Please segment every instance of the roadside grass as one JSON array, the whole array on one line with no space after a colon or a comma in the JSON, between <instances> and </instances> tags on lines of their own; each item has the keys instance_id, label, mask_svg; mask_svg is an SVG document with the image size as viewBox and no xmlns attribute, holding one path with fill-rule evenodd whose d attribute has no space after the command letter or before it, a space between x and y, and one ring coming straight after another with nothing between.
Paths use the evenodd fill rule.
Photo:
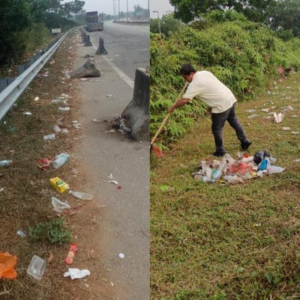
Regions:
<instances>
[{"instance_id":1,"label":"roadside grass","mask_svg":"<svg viewBox=\"0 0 300 300\"><path fill-rule=\"evenodd\" d=\"M198 121L195 127L180 141L170 146L170 150L162 160L152 155L151 162L151 299L156 300L229 300L300 299L300 206L299 202L300 186L299 162L294 161L300 157L300 146L299 135L294 135L290 132L300 130L300 102L299 91L300 73L292 73L287 80L279 81L270 89L272 94L265 93L250 101L237 104L237 114L248 136L253 143L249 150L250 156L259 150L268 150L277 160L276 165L287 168L283 173L250 180L240 185L226 185L218 183L208 184L193 179L190 173L195 172L200 161L209 158L214 151L214 143L210 128L211 122L205 118ZM225 148L234 159L239 149L239 144L232 128L227 124L224 129ZM260 109L278 106L272 111L279 112L282 107L290 105L295 109L286 113L282 123L278 124L262 117L269 115ZM160 188L164 184L174 189L163 192ZM247 118L254 113L261 116L251 119ZM282 131L282 127L289 126L291 131ZM249 109L257 109L252 113L245 111Z\"/></svg>"},{"instance_id":2,"label":"roadside grass","mask_svg":"<svg viewBox=\"0 0 300 300\"><path fill-rule=\"evenodd\" d=\"M0 192L0 209L1 219L0 234L1 238L0 247L0 252L8 252L13 255L17 256L17 269L18 276L16 280L0 280L0 298L4 300L21 300L30 299L35 300L70 299L74 284L69 282L70 290L65 289L63 274L66 268L62 263L68 251L69 243L62 245L51 244L49 241L35 242L29 238L29 228L35 226L41 222L47 222L57 219L56 213L52 211L51 196L55 196L61 200L67 200L71 204L76 204L75 200L57 192L50 186L49 178L58 176L67 182L76 185L77 179L71 175L71 171L76 165L76 159L58 170L51 169L44 172L38 168L38 160L45 157L53 158L60 153L70 150L77 134L76 129L72 128L73 112L58 112L59 104L51 104L51 100L55 99L63 93L68 93L69 83L63 84L62 66L71 67L71 61L65 58L71 55L68 49L69 45L74 42L71 35L63 44L54 56L56 63L52 66L46 65L42 73L49 69L49 77L36 78L30 85L18 101L17 106L13 108L1 122L0 129L0 159L12 159L13 164L6 168L0 168L0 187L4 187L4 191ZM34 254L39 256L47 261L51 252L54 256L53 262L49 263L42 281L38 281L29 277L26 272L31 259ZM63 116L66 127L71 131L69 135L58 135L55 141L48 142L43 140L44 135L54 133L52 128L58 118ZM63 217L66 229L71 230L72 225L69 217ZM27 237L23 238L17 235L19 228L26 232ZM31 112L30 117L22 114L27 111ZM41 97L38 102L33 101L36 96ZM75 99L71 99L71 105L73 107Z\"/></svg>"}]
</instances>

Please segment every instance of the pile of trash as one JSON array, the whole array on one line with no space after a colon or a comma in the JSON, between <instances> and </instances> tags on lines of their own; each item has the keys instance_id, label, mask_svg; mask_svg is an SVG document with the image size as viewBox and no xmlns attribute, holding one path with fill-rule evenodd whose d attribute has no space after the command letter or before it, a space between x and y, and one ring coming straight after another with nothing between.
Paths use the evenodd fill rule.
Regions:
<instances>
[{"instance_id":1,"label":"pile of trash","mask_svg":"<svg viewBox=\"0 0 300 300\"><path fill-rule=\"evenodd\" d=\"M280 173L286 169L284 168L272 165L276 162L276 158L273 157L266 151L259 150L261 151L256 152L254 156L249 156L248 154L238 153L238 157L235 161L228 153L223 156L221 161L217 160L207 160L201 161L198 167L199 169L198 171L192 174L195 180L200 180L207 183L212 183L217 181L222 182L227 182L230 184L244 183L246 179L247 180L254 178L261 177L267 174Z\"/></svg>"},{"instance_id":2,"label":"pile of trash","mask_svg":"<svg viewBox=\"0 0 300 300\"><path fill-rule=\"evenodd\" d=\"M114 122L112 122L112 128L115 130L119 131L121 134L126 135L130 135L131 131L131 129L130 128L126 126L126 119L121 117L122 116L116 116L114 120Z\"/></svg>"}]
</instances>

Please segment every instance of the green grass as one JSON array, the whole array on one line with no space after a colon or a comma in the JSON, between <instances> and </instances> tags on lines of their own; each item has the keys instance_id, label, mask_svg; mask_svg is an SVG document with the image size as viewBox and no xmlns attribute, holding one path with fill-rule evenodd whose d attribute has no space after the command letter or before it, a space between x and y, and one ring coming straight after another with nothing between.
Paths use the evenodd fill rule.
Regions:
<instances>
[{"instance_id":1,"label":"green grass","mask_svg":"<svg viewBox=\"0 0 300 300\"><path fill-rule=\"evenodd\" d=\"M274 95L265 93L256 99L248 102L239 103L237 111L238 116L253 144L248 152L252 155L259 150L267 149L277 160L276 165L286 168L285 172L251 180L239 185L206 184L193 179L191 173L197 170L198 163L203 159L212 158L211 154L214 150L213 137L210 130L210 120L201 119L192 130L179 142L170 146L171 151L167 152L162 160L152 156L151 170L151 300L189 300L274 299L300 299L300 252L299 248L300 236L300 206L299 202L300 188L299 163L293 161L300 157L299 135L293 135L288 131L282 131L282 127L291 127L292 131L300 131L300 122L299 73L292 73L289 79L277 83L278 89L273 88ZM268 115L260 109L277 105L274 111L279 112L283 106L291 105L295 110L287 113L282 123L276 124L262 117ZM232 129L227 124L224 130L225 149L235 158L238 151L239 144ZM253 119L248 119L246 109L255 109L260 116ZM161 191L162 184L171 187L170 191ZM299 118L291 117L298 114Z\"/></svg>"}]
</instances>

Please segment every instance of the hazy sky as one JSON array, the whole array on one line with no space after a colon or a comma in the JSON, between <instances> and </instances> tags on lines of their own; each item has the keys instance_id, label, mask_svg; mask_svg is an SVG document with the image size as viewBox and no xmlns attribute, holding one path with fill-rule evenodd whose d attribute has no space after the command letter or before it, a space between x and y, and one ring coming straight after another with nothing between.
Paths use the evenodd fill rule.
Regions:
<instances>
[{"instance_id":1,"label":"hazy sky","mask_svg":"<svg viewBox=\"0 0 300 300\"><path fill-rule=\"evenodd\" d=\"M104 12L104 13L113 15L113 0L82 0L86 2L84 8L86 11L91 11L95 10L99 12L99 13ZM150 14L151 18L157 17L157 13L153 13L153 10L159 11L160 16L173 11L174 7L170 5L169 0L149 0L150 4ZM116 13L118 13L118 1L120 1L120 11L127 12L127 1L128 1L128 7L129 11L133 11L134 5L139 5L143 8L148 9L148 0L120 0L115 0L116 6ZM68 2L72 0L66 0L62 2Z\"/></svg>"},{"instance_id":2,"label":"hazy sky","mask_svg":"<svg viewBox=\"0 0 300 300\"><path fill-rule=\"evenodd\" d=\"M84 10L89 11L97 11L100 13L102 12L108 14L113 15L113 0L82 0L86 2L85 3ZM128 9L129 11L133 11L134 4L135 5L139 5L143 8L147 9L148 7L148 0L120 0L115 0L116 6L116 13L118 13L118 1L120 1L120 11L126 12L127 10L127 1L128 1ZM70 0L66 0L62 2L70 2ZM154 0L150 0L150 2L152 1ZM162 0L165 1L167 0Z\"/></svg>"},{"instance_id":3,"label":"hazy sky","mask_svg":"<svg viewBox=\"0 0 300 300\"><path fill-rule=\"evenodd\" d=\"M174 7L170 5L169 0L150 0L150 16L151 18L155 18L157 17L157 13L153 13L153 10L158 11L159 11L160 18L163 15L174 11Z\"/></svg>"}]
</instances>

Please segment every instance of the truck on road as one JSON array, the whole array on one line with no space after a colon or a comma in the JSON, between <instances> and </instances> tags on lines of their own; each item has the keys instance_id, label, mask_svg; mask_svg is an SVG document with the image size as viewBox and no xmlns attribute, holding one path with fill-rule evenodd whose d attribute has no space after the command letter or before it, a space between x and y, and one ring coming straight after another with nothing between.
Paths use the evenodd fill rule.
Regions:
<instances>
[{"instance_id":1,"label":"truck on road","mask_svg":"<svg viewBox=\"0 0 300 300\"><path fill-rule=\"evenodd\" d=\"M103 21L100 21L99 19L98 12L96 11L90 11L92 12L87 12L85 16L86 28L85 26L86 31L90 32L93 31L103 31Z\"/></svg>"}]
</instances>

